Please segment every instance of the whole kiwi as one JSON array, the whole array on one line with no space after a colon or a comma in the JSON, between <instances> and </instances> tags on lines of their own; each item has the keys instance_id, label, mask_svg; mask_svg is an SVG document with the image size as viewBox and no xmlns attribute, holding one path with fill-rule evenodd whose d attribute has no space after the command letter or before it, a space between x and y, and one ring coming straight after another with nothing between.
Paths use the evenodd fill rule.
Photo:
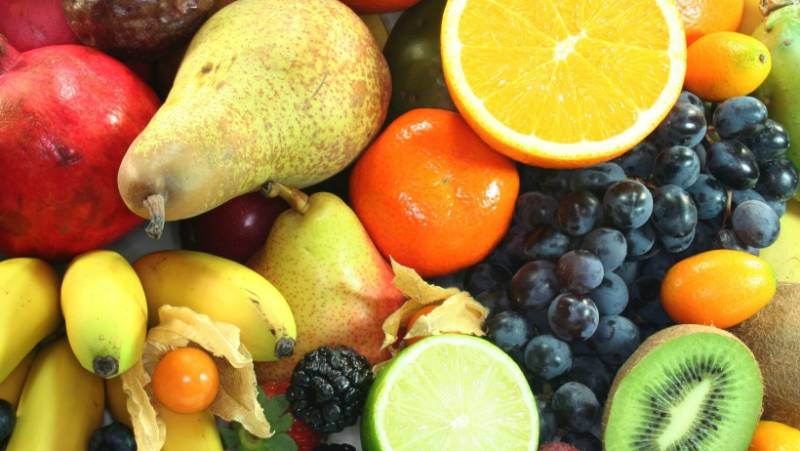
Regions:
<instances>
[{"instance_id":1,"label":"whole kiwi","mask_svg":"<svg viewBox=\"0 0 800 451\"><path fill-rule=\"evenodd\" d=\"M796 428L800 428L800 362L797 354L800 350L800 284L780 284L772 301L754 316L732 330L752 351L759 363L763 374L765 387L764 412L764 419L785 423Z\"/></svg>"},{"instance_id":2,"label":"whole kiwi","mask_svg":"<svg viewBox=\"0 0 800 451\"><path fill-rule=\"evenodd\" d=\"M86 45L98 48L118 57L138 59L148 61L155 59L172 46L188 38L200 25L214 5L214 0L62 0L62 6L69 26L82 42Z\"/></svg>"}]
</instances>

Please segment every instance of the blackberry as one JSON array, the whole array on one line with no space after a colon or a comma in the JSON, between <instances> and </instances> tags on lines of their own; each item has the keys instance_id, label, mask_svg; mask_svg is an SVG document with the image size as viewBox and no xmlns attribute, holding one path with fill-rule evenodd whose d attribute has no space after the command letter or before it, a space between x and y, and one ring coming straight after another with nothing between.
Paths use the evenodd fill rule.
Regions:
<instances>
[{"instance_id":1,"label":"blackberry","mask_svg":"<svg viewBox=\"0 0 800 451\"><path fill-rule=\"evenodd\" d=\"M356 451L355 447L349 444L322 444L314 448L314 451Z\"/></svg>"},{"instance_id":2,"label":"blackberry","mask_svg":"<svg viewBox=\"0 0 800 451\"><path fill-rule=\"evenodd\" d=\"M309 353L295 366L289 388L286 395L294 415L320 434L339 432L347 426L354 425L362 412L366 396L373 379L369 361L364 357L348 347L321 347Z\"/></svg>"}]
</instances>

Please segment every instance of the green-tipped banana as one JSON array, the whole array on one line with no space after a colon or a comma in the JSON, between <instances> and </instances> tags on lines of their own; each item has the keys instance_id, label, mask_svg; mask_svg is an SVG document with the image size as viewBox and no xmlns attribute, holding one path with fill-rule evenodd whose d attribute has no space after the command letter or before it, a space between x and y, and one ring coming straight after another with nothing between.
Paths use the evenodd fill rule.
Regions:
<instances>
[{"instance_id":1,"label":"green-tipped banana","mask_svg":"<svg viewBox=\"0 0 800 451\"><path fill-rule=\"evenodd\" d=\"M42 260L31 258L14 258L0 262L0 382L1 384L40 341L55 331L61 320L58 298L58 277L53 269Z\"/></svg>"},{"instance_id":2,"label":"green-tipped banana","mask_svg":"<svg viewBox=\"0 0 800 451\"><path fill-rule=\"evenodd\" d=\"M281 293L259 274L247 267L231 260L200 252L174 250L151 253L140 258L133 265L144 287L149 307L151 325L158 324L158 309L164 305L188 307L199 313L207 315L213 320L232 324L240 329L242 342L256 361L272 361L293 354L296 335L296 326L291 310Z\"/></svg>"},{"instance_id":3,"label":"green-tipped banana","mask_svg":"<svg viewBox=\"0 0 800 451\"><path fill-rule=\"evenodd\" d=\"M6 451L25 451L86 450L90 436L101 425L103 417L104 395L102 379L84 370L74 356L66 339L62 339L48 345L36 355L25 384L17 410L17 421Z\"/></svg>"},{"instance_id":4,"label":"green-tipped banana","mask_svg":"<svg viewBox=\"0 0 800 451\"><path fill-rule=\"evenodd\" d=\"M101 377L110 378L125 372L141 358L147 329L147 304L142 286L134 270L122 256L113 251L91 251L76 257L70 264L64 277L61 292L61 300L70 346L83 367Z\"/></svg>"}]
</instances>

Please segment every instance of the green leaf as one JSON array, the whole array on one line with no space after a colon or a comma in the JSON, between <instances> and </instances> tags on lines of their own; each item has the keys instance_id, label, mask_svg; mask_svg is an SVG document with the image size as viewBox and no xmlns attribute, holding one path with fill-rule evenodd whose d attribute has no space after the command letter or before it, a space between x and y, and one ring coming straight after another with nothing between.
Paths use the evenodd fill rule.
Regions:
<instances>
[{"instance_id":1,"label":"green leaf","mask_svg":"<svg viewBox=\"0 0 800 451\"><path fill-rule=\"evenodd\" d=\"M224 446L227 449L236 449L239 444L239 437L237 432L233 428L234 424L232 424L222 427L219 432Z\"/></svg>"},{"instance_id":2,"label":"green leaf","mask_svg":"<svg viewBox=\"0 0 800 451\"><path fill-rule=\"evenodd\" d=\"M292 414L288 412L269 423L276 431L280 432L284 432L288 431L291 427L294 421Z\"/></svg>"}]
</instances>

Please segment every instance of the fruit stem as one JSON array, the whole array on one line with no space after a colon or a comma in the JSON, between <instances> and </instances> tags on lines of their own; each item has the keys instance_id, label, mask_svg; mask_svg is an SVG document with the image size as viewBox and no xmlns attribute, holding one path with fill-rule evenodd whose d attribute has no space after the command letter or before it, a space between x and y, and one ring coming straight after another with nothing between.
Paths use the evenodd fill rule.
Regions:
<instances>
[{"instance_id":1,"label":"fruit stem","mask_svg":"<svg viewBox=\"0 0 800 451\"><path fill-rule=\"evenodd\" d=\"M760 11L762 15L766 17L768 15L772 12L783 7L798 4L800 4L800 0L760 0Z\"/></svg>"},{"instance_id":2,"label":"fruit stem","mask_svg":"<svg viewBox=\"0 0 800 451\"><path fill-rule=\"evenodd\" d=\"M279 197L286 201L292 208L294 210L301 214L305 214L309 208L309 196L298 189L281 184L277 182L268 182L262 187L261 191L263 195L270 198Z\"/></svg>"},{"instance_id":3,"label":"fruit stem","mask_svg":"<svg viewBox=\"0 0 800 451\"><path fill-rule=\"evenodd\" d=\"M0 75L10 70L16 65L20 58L20 53L10 44L5 36L0 33Z\"/></svg>"},{"instance_id":4,"label":"fruit stem","mask_svg":"<svg viewBox=\"0 0 800 451\"><path fill-rule=\"evenodd\" d=\"M150 219L145 231L148 237L154 239L158 239L162 236L165 225L165 197L161 194L154 194L147 197L143 202L144 207L148 212Z\"/></svg>"}]
</instances>

